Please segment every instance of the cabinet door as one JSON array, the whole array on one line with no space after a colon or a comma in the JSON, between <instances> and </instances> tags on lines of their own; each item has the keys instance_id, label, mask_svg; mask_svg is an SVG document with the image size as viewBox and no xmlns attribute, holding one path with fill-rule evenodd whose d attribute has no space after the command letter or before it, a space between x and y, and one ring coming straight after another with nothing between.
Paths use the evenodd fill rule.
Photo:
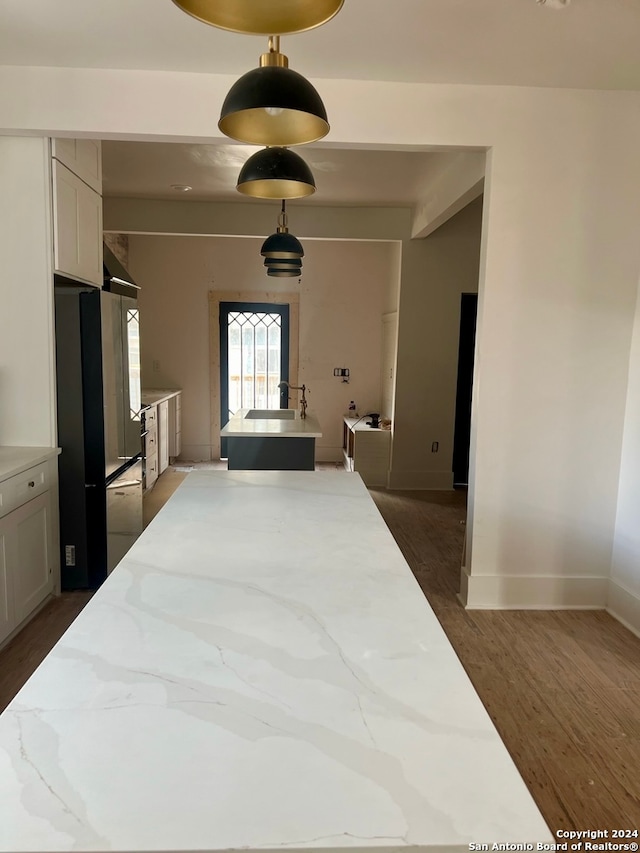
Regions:
<instances>
[{"instance_id":1,"label":"cabinet door","mask_svg":"<svg viewBox=\"0 0 640 853\"><path fill-rule=\"evenodd\" d=\"M169 400L169 458L172 459L180 455L181 449L181 394L177 394Z\"/></svg>"},{"instance_id":2,"label":"cabinet door","mask_svg":"<svg viewBox=\"0 0 640 853\"><path fill-rule=\"evenodd\" d=\"M54 184L53 188L54 204L54 264L56 272L100 286L103 284L102 247L102 198L63 165L54 160L53 165Z\"/></svg>"},{"instance_id":3,"label":"cabinet door","mask_svg":"<svg viewBox=\"0 0 640 853\"><path fill-rule=\"evenodd\" d=\"M15 563L15 537L13 533L13 524L11 520L12 513L0 520L0 642L11 633L16 623L13 603L12 576L12 568Z\"/></svg>"},{"instance_id":4,"label":"cabinet door","mask_svg":"<svg viewBox=\"0 0 640 853\"><path fill-rule=\"evenodd\" d=\"M162 474L169 464L169 433L168 400L158 403L158 474Z\"/></svg>"},{"instance_id":5,"label":"cabinet door","mask_svg":"<svg viewBox=\"0 0 640 853\"><path fill-rule=\"evenodd\" d=\"M100 140L87 139L59 138L52 140L52 156L59 161L98 193L102 193L102 175L101 144Z\"/></svg>"},{"instance_id":6,"label":"cabinet door","mask_svg":"<svg viewBox=\"0 0 640 853\"><path fill-rule=\"evenodd\" d=\"M151 488L157 479L158 475L158 457L156 452L145 460L146 464L145 471L145 488L147 489Z\"/></svg>"},{"instance_id":7,"label":"cabinet door","mask_svg":"<svg viewBox=\"0 0 640 853\"><path fill-rule=\"evenodd\" d=\"M5 518L12 519L13 530L16 537L15 548L16 561L13 573L13 591L16 625L26 618L53 590L52 550L51 542L50 497L47 492L24 504Z\"/></svg>"}]
</instances>

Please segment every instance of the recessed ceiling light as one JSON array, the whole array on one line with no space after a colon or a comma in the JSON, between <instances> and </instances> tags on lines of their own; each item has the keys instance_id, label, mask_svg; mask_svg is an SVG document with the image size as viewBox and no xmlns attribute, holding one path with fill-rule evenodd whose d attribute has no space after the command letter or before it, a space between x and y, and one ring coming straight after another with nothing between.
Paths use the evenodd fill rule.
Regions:
<instances>
[{"instance_id":1,"label":"recessed ceiling light","mask_svg":"<svg viewBox=\"0 0 640 853\"><path fill-rule=\"evenodd\" d=\"M570 4L571 0L536 0L537 4L545 6L552 9L561 9L566 7Z\"/></svg>"},{"instance_id":2,"label":"recessed ceiling light","mask_svg":"<svg viewBox=\"0 0 640 853\"><path fill-rule=\"evenodd\" d=\"M178 184L174 184L170 185L170 188L178 192L187 192L193 189L192 188L192 187L188 185Z\"/></svg>"}]
</instances>

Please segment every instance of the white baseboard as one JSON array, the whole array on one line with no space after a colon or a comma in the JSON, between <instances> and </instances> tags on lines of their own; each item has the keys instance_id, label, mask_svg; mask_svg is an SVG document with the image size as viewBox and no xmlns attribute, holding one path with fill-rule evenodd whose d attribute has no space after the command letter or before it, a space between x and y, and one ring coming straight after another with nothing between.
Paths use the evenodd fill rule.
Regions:
<instances>
[{"instance_id":1,"label":"white baseboard","mask_svg":"<svg viewBox=\"0 0 640 853\"><path fill-rule=\"evenodd\" d=\"M461 585L460 600L467 609L606 609L609 579L605 577L508 576L502 575L470 575L464 567L461 571Z\"/></svg>"},{"instance_id":2,"label":"white baseboard","mask_svg":"<svg viewBox=\"0 0 640 853\"><path fill-rule=\"evenodd\" d=\"M394 490L453 490L453 473L450 471L398 471L390 470L389 475L388 488Z\"/></svg>"},{"instance_id":3,"label":"white baseboard","mask_svg":"<svg viewBox=\"0 0 640 853\"><path fill-rule=\"evenodd\" d=\"M609 594L606 608L609 613L631 631L638 636L640 636L640 596L632 592L613 579L609 579Z\"/></svg>"}]
</instances>

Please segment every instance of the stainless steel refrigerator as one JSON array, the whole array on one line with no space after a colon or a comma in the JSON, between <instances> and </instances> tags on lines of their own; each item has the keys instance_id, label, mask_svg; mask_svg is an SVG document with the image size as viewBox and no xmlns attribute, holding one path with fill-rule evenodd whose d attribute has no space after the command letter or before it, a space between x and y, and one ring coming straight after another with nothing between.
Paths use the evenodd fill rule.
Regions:
<instances>
[{"instance_id":1,"label":"stainless steel refrigerator","mask_svg":"<svg viewBox=\"0 0 640 853\"><path fill-rule=\"evenodd\" d=\"M61 566L63 589L98 588L142 531L142 470L139 317L136 299L124 294L126 287L119 293L74 286L62 280L56 280L55 304L58 442L62 450L59 462Z\"/></svg>"}]
</instances>

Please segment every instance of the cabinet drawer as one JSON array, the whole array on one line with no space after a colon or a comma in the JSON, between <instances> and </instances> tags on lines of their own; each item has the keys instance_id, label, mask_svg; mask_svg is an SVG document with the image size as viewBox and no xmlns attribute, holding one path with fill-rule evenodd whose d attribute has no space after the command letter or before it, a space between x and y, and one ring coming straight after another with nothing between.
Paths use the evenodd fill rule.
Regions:
<instances>
[{"instance_id":1,"label":"cabinet drawer","mask_svg":"<svg viewBox=\"0 0 640 853\"><path fill-rule=\"evenodd\" d=\"M158 476L158 464L157 455L155 452L153 455L146 458L145 463L145 485L146 489L150 488L155 482Z\"/></svg>"},{"instance_id":2,"label":"cabinet drawer","mask_svg":"<svg viewBox=\"0 0 640 853\"><path fill-rule=\"evenodd\" d=\"M155 430L149 431L145 438L145 455L148 459L152 455L157 454L157 434Z\"/></svg>"},{"instance_id":3,"label":"cabinet drawer","mask_svg":"<svg viewBox=\"0 0 640 853\"><path fill-rule=\"evenodd\" d=\"M12 477L0 484L0 517L46 491L49 487L49 479L47 462Z\"/></svg>"},{"instance_id":4,"label":"cabinet drawer","mask_svg":"<svg viewBox=\"0 0 640 853\"><path fill-rule=\"evenodd\" d=\"M146 410L145 415L145 425L147 430L151 431L152 429L155 430L157 425L157 408L154 406Z\"/></svg>"}]
</instances>

